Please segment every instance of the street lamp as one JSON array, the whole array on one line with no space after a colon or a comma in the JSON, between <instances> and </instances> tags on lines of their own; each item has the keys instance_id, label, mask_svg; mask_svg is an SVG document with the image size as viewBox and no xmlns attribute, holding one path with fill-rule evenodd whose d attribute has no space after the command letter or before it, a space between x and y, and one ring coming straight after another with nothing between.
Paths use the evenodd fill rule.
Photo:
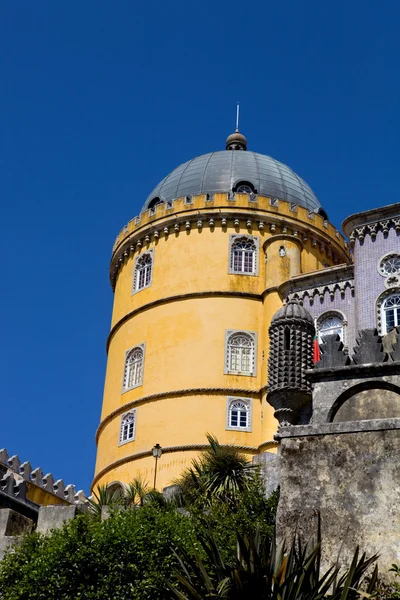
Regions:
<instances>
[{"instance_id":1,"label":"street lamp","mask_svg":"<svg viewBox=\"0 0 400 600\"><path fill-rule=\"evenodd\" d=\"M154 489L156 489L156 485L157 467L158 459L161 457L162 453L162 447L157 443L152 449L152 454L155 459L155 463L154 482Z\"/></svg>"}]
</instances>

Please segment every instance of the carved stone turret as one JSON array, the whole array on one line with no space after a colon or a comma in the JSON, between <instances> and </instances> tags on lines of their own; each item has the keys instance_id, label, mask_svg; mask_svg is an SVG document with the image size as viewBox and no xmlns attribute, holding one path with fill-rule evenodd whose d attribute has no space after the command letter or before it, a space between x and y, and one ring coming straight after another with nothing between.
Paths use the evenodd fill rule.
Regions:
<instances>
[{"instance_id":1,"label":"carved stone turret","mask_svg":"<svg viewBox=\"0 0 400 600\"><path fill-rule=\"evenodd\" d=\"M275 416L278 420L280 425L292 425L309 422L311 414L311 385L306 376L306 370L313 367L313 338L315 331L313 320L310 314L295 298L281 308L272 318L269 330L270 342L270 351L268 367L268 388L267 401L275 408Z\"/></svg>"}]
</instances>

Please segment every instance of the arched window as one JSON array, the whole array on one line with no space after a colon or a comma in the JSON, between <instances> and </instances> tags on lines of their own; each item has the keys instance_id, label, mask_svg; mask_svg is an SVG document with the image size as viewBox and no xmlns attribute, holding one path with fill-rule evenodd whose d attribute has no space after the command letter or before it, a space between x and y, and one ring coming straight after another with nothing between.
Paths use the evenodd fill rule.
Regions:
<instances>
[{"instance_id":1,"label":"arched window","mask_svg":"<svg viewBox=\"0 0 400 600\"><path fill-rule=\"evenodd\" d=\"M392 329L400 325L400 291L387 297L382 304L382 329L384 334L388 333Z\"/></svg>"},{"instance_id":2,"label":"arched window","mask_svg":"<svg viewBox=\"0 0 400 600\"><path fill-rule=\"evenodd\" d=\"M258 273L258 238L251 236L244 236L232 235L230 238L230 268L229 272L234 274L257 275Z\"/></svg>"},{"instance_id":3,"label":"arched window","mask_svg":"<svg viewBox=\"0 0 400 600\"><path fill-rule=\"evenodd\" d=\"M152 278L153 256L153 251L149 251L140 255L140 256L136 258L134 272L133 293L150 286Z\"/></svg>"},{"instance_id":4,"label":"arched window","mask_svg":"<svg viewBox=\"0 0 400 600\"><path fill-rule=\"evenodd\" d=\"M332 335L335 334L339 335L340 339L344 344L344 322L342 317L338 314L327 314L326 316L322 315L317 321L318 339L319 343L323 343L324 336Z\"/></svg>"},{"instance_id":5,"label":"arched window","mask_svg":"<svg viewBox=\"0 0 400 600\"><path fill-rule=\"evenodd\" d=\"M144 352L144 347L142 345L133 348L127 352L125 360L123 389L126 391L142 384L143 374Z\"/></svg>"},{"instance_id":6,"label":"arched window","mask_svg":"<svg viewBox=\"0 0 400 600\"><path fill-rule=\"evenodd\" d=\"M251 399L228 398L227 403L227 429L251 431Z\"/></svg>"},{"instance_id":7,"label":"arched window","mask_svg":"<svg viewBox=\"0 0 400 600\"><path fill-rule=\"evenodd\" d=\"M226 373L245 375L255 375L255 334L244 332L228 332L226 348Z\"/></svg>"},{"instance_id":8,"label":"arched window","mask_svg":"<svg viewBox=\"0 0 400 600\"><path fill-rule=\"evenodd\" d=\"M233 192L237 193L248 194L252 194L256 193L256 191L252 183L251 183L247 181L238 181L233 188Z\"/></svg>"},{"instance_id":9,"label":"arched window","mask_svg":"<svg viewBox=\"0 0 400 600\"><path fill-rule=\"evenodd\" d=\"M163 201L160 197L155 197L149 202L148 207L149 210L154 210L155 207L160 204L164 202Z\"/></svg>"},{"instance_id":10,"label":"arched window","mask_svg":"<svg viewBox=\"0 0 400 600\"><path fill-rule=\"evenodd\" d=\"M135 439L136 419L136 409L133 410L121 416L120 437L120 444L126 443Z\"/></svg>"}]
</instances>

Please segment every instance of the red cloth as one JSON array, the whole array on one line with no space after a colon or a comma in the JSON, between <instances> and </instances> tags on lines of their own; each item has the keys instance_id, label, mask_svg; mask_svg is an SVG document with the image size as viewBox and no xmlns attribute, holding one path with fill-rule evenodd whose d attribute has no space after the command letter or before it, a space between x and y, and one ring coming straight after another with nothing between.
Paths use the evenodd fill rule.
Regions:
<instances>
[{"instance_id":1,"label":"red cloth","mask_svg":"<svg viewBox=\"0 0 400 600\"><path fill-rule=\"evenodd\" d=\"M319 346L317 336L314 337L313 352L313 356L314 364L320 361L321 359L321 355Z\"/></svg>"}]
</instances>

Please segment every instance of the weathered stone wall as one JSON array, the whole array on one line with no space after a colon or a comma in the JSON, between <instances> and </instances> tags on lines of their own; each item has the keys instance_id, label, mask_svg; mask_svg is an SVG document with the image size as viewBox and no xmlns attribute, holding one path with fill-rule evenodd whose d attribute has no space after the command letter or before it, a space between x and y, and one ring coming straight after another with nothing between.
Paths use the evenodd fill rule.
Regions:
<instances>
[{"instance_id":1,"label":"weathered stone wall","mask_svg":"<svg viewBox=\"0 0 400 600\"><path fill-rule=\"evenodd\" d=\"M282 437L279 454L281 488L277 519L277 533L280 538L290 539L296 530L305 540L315 531L318 512L321 516L324 558L327 564L336 560L340 550L348 560L358 544L368 555L379 553L379 569L385 575L393 562L400 562L400 429L383 430L296 437Z\"/></svg>"}]
</instances>

